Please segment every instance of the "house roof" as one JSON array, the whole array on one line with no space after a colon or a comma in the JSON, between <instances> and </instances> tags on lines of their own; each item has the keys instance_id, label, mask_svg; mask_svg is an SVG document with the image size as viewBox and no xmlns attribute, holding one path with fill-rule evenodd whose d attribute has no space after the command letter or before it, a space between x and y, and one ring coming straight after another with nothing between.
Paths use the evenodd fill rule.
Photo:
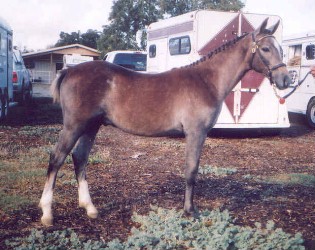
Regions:
<instances>
[{"instance_id":1,"label":"house roof","mask_svg":"<svg viewBox=\"0 0 315 250\"><path fill-rule=\"evenodd\" d=\"M71 44L73 45L68 45L59 47L49 48L51 49L42 50L34 52L27 53L23 53L23 58L25 58L39 56L50 54L68 54L68 52L77 49L85 50L90 55L99 56L100 54L101 53L97 50L80 44Z\"/></svg>"}]
</instances>

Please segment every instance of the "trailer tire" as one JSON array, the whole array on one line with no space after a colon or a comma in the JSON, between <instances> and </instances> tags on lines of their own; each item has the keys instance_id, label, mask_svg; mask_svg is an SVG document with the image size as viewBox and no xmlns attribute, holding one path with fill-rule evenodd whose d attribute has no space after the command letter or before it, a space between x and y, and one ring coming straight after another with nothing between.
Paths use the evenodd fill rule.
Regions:
<instances>
[{"instance_id":1,"label":"trailer tire","mask_svg":"<svg viewBox=\"0 0 315 250\"><path fill-rule=\"evenodd\" d=\"M315 98L312 98L309 102L307 108L306 115L307 121L309 126L315 129Z\"/></svg>"},{"instance_id":2,"label":"trailer tire","mask_svg":"<svg viewBox=\"0 0 315 250\"><path fill-rule=\"evenodd\" d=\"M0 90L0 121L4 121L8 113L9 103L8 96L5 90L5 93L2 93Z\"/></svg>"}]
</instances>

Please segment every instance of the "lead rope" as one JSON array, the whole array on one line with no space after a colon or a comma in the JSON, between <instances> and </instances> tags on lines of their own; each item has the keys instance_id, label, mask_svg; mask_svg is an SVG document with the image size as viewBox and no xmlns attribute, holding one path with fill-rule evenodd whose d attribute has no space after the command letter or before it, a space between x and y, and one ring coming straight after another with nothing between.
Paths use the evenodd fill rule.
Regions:
<instances>
[{"instance_id":1,"label":"lead rope","mask_svg":"<svg viewBox=\"0 0 315 250\"><path fill-rule=\"evenodd\" d=\"M300 87L307 77L311 72L310 70L304 77L301 81L299 81L297 85L293 88L291 92L290 92L284 96L282 97L278 94L276 85L274 84L272 84L275 95L279 100L280 105L285 103L285 99L292 95L296 90L297 89Z\"/></svg>"}]
</instances>

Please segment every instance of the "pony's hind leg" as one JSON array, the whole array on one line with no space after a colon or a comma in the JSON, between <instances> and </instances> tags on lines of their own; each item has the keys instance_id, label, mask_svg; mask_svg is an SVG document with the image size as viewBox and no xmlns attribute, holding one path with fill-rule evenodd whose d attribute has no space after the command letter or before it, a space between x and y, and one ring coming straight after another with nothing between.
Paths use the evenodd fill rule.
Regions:
<instances>
[{"instance_id":1,"label":"pony's hind leg","mask_svg":"<svg viewBox=\"0 0 315 250\"><path fill-rule=\"evenodd\" d=\"M43 216L42 214L41 220L42 224L46 226L50 226L53 224L52 205L53 195L53 191L55 184L57 174L65 159L75 144L77 140L80 135L80 130L68 130L64 125L64 129L60 133L58 142L53 150L50 155L50 159L47 174L47 176L43 192L40 201L39 206L42 210Z\"/></svg>"},{"instance_id":2,"label":"pony's hind leg","mask_svg":"<svg viewBox=\"0 0 315 250\"><path fill-rule=\"evenodd\" d=\"M94 142L96 134L100 126L96 125L86 131L79 139L72 154L78 186L79 206L86 209L87 215L91 218L97 218L98 214L97 210L93 204L89 193L88 184L86 180L86 166L88 159L89 154Z\"/></svg>"},{"instance_id":3,"label":"pony's hind leg","mask_svg":"<svg viewBox=\"0 0 315 250\"><path fill-rule=\"evenodd\" d=\"M194 215L195 211L194 202L193 204L194 189L196 182L196 178L198 173L199 161L202 149L206 136L205 130L201 130L199 131L186 134L186 163L185 170L186 188L185 193L184 210L186 213Z\"/></svg>"}]
</instances>

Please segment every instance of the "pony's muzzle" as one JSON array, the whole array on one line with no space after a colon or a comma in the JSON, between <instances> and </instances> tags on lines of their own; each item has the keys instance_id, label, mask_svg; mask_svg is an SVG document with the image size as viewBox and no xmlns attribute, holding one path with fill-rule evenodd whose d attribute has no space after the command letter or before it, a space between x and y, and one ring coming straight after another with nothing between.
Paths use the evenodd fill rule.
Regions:
<instances>
[{"instance_id":1,"label":"pony's muzzle","mask_svg":"<svg viewBox=\"0 0 315 250\"><path fill-rule=\"evenodd\" d=\"M272 74L273 81L276 85L278 89L282 90L288 88L291 84L292 86L292 80L289 74L288 73L280 72L276 74Z\"/></svg>"}]
</instances>

